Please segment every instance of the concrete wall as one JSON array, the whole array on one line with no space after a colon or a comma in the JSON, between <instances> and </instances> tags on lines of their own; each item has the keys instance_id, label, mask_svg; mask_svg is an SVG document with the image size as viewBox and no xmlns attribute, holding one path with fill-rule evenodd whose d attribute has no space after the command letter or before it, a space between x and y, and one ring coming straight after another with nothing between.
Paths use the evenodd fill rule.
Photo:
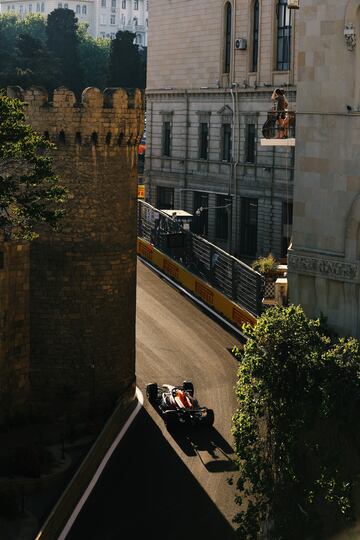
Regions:
<instances>
[{"instance_id":1,"label":"concrete wall","mask_svg":"<svg viewBox=\"0 0 360 540\"><path fill-rule=\"evenodd\" d=\"M30 339L31 343L30 374L33 408L45 415L52 403L63 403L63 407L78 412L106 408L114 404L117 397L134 381L135 375L136 203L136 146L143 130L142 96L138 90L131 96L121 89L112 89L104 95L96 88L89 88L84 91L81 105L76 105L73 93L63 88L55 91L53 103L48 103L46 94L42 89L33 88L20 95L28 103L27 118L36 130L47 135L58 147L53 153L55 169L70 192L68 211L59 231L54 232L44 227L30 249Z\"/></svg>"},{"instance_id":2,"label":"concrete wall","mask_svg":"<svg viewBox=\"0 0 360 540\"><path fill-rule=\"evenodd\" d=\"M337 0L332 2L303 0L300 8L298 61L299 67L295 194L293 236L293 248L290 260L290 297L293 302L302 304L309 315L316 316L323 312L338 332L360 336L359 319L359 232L360 216L359 198L360 186L359 164L360 146L360 117L357 84L357 59L359 55L359 43L353 48L344 40L344 26L350 22L358 33L360 2Z\"/></svg>"}]
</instances>

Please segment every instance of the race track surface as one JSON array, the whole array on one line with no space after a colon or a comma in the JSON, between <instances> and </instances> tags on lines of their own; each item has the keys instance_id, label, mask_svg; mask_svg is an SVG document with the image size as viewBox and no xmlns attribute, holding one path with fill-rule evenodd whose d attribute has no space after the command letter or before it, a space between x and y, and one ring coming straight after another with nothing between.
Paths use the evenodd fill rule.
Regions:
<instances>
[{"instance_id":1,"label":"race track surface","mask_svg":"<svg viewBox=\"0 0 360 540\"><path fill-rule=\"evenodd\" d=\"M145 399L144 407L113 455L67 537L70 540L170 539L227 540L235 537L232 520L237 510L234 500L235 488L227 480L237 478L232 459L231 417L236 405L233 388L236 380L237 363L228 350L237 342L235 338L140 262L138 267L137 312L137 384L144 395L147 382L179 384L184 380L191 380L195 387L195 394L200 404L215 409L215 424L213 429L181 430L172 434L168 432L157 412Z\"/></svg>"}]
</instances>

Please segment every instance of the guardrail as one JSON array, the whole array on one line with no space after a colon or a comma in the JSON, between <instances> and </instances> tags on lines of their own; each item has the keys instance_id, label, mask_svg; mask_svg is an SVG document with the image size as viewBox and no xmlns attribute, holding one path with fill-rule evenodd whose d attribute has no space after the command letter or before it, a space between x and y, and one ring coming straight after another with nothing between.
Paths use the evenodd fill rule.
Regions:
<instances>
[{"instance_id":1,"label":"guardrail","mask_svg":"<svg viewBox=\"0 0 360 540\"><path fill-rule=\"evenodd\" d=\"M190 272L202 279L230 300L242 307L251 314L257 316L262 313L262 301L264 290L264 280L260 274L247 265L201 237L182 227L180 223L170 217L160 210L143 201L138 200L138 237L168 256Z\"/></svg>"}]
</instances>

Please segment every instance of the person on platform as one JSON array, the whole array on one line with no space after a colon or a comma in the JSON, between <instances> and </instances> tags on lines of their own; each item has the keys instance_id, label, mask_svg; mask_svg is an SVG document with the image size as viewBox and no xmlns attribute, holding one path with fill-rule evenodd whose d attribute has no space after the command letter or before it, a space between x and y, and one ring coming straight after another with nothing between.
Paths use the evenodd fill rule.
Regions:
<instances>
[{"instance_id":1,"label":"person on platform","mask_svg":"<svg viewBox=\"0 0 360 540\"><path fill-rule=\"evenodd\" d=\"M276 88L273 93L271 97L273 104L273 109L277 114L278 135L274 138L287 138L288 134L289 117L287 113L288 107L288 101L283 90L279 88Z\"/></svg>"}]
</instances>

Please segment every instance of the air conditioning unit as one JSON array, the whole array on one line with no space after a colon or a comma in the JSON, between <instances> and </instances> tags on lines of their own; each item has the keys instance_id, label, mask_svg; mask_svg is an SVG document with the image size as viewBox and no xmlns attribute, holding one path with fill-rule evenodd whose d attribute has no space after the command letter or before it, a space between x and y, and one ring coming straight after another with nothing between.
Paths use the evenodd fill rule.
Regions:
<instances>
[{"instance_id":1,"label":"air conditioning unit","mask_svg":"<svg viewBox=\"0 0 360 540\"><path fill-rule=\"evenodd\" d=\"M235 49L240 50L246 50L247 46L247 40L244 38L237 38L235 41Z\"/></svg>"},{"instance_id":2,"label":"air conditioning unit","mask_svg":"<svg viewBox=\"0 0 360 540\"><path fill-rule=\"evenodd\" d=\"M290 9L299 9L300 5L299 7L300 0L288 0L287 3L287 7Z\"/></svg>"}]
</instances>

